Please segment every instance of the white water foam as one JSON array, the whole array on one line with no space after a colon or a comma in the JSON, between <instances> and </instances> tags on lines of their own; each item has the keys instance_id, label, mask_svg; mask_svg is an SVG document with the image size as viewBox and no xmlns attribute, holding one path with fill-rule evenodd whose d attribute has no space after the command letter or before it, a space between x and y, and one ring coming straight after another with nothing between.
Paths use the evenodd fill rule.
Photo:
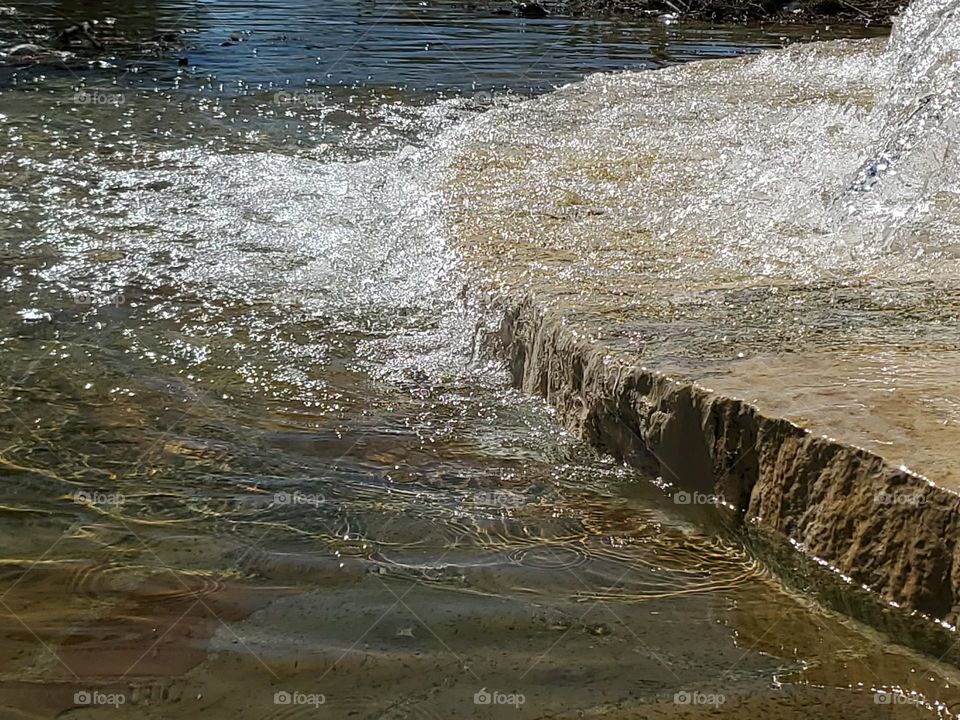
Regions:
<instances>
[{"instance_id":1,"label":"white water foam","mask_svg":"<svg viewBox=\"0 0 960 720\"><path fill-rule=\"evenodd\" d=\"M597 75L521 106L489 113L449 146L453 212L466 244L497 236L518 248L535 246L563 254L567 267L546 269L568 280L575 275L633 274L691 282L738 282L761 277L809 280L954 272L943 265L960 255L955 81L960 61L960 21L955 0L919 0L899 21L890 41L844 41L795 46L749 59L695 63L662 71ZM605 238L622 238L611 244L630 251L613 258Z\"/></svg>"}]
</instances>

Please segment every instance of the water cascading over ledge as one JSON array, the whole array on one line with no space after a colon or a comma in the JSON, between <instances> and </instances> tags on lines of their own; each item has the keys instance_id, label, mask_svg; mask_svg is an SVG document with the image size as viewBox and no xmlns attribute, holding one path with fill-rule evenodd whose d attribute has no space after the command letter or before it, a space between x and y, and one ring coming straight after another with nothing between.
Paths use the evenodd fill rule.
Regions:
<instances>
[{"instance_id":1,"label":"water cascading over ledge","mask_svg":"<svg viewBox=\"0 0 960 720\"><path fill-rule=\"evenodd\" d=\"M960 21L955 0L920 0L899 20L890 41L848 41L798 46L741 60L697 63L661 71L594 76L537 100L491 112L445 141L446 171L444 179L451 234L502 319L500 341L518 387L547 397L567 423L603 449L656 473L666 483L719 495L747 526L791 544L837 573L852 588L866 587L890 603L953 626L960 608L960 564L956 557L960 515L960 237L960 138L953 80L960 69Z\"/></svg>"}]
</instances>

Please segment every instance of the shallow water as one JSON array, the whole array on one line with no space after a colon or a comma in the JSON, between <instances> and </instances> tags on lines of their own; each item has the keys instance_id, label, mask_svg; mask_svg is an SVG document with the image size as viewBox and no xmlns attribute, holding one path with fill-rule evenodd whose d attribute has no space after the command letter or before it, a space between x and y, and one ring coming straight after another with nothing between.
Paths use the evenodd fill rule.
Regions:
<instances>
[{"instance_id":1,"label":"shallow water","mask_svg":"<svg viewBox=\"0 0 960 720\"><path fill-rule=\"evenodd\" d=\"M509 390L501 365L484 355L477 337L488 320L472 305L443 215L445 168L431 147L461 140L490 107L509 109L521 98L596 70L654 66L778 45L781 32L592 23L559 19L527 22L440 4L331 2L322 8L288 3L163 3L93 8L116 15L118 31L146 34L183 22L189 67L177 69L173 54L3 69L0 115L2 186L0 464L5 490L0 506L0 699L5 717L297 717L321 713L331 717L694 717L703 715L801 717L952 716L954 673L788 593L739 547L711 533L722 518L593 453L559 430L548 409ZM2 15L4 38L78 14L81 4L21 3L19 15Z\"/></svg>"}]
</instances>

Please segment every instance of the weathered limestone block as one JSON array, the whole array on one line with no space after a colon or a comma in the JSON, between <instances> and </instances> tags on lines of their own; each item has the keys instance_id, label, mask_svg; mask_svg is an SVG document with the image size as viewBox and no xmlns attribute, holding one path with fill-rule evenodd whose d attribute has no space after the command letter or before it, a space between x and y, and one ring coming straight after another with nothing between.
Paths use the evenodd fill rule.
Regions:
<instances>
[{"instance_id":1,"label":"weathered limestone block","mask_svg":"<svg viewBox=\"0 0 960 720\"><path fill-rule=\"evenodd\" d=\"M542 311L530 297L504 304L498 341L517 387L548 399L568 427L605 452L683 489L720 495L742 527L761 527L768 537L780 538L856 586L866 587L885 601L955 624L960 597L960 566L956 541L960 520L960 497L905 469L893 466L871 452L816 435L786 420L766 417L744 401L724 397L690 382L678 381L637 365L634 358L615 353L568 324L559 312Z\"/></svg>"}]
</instances>

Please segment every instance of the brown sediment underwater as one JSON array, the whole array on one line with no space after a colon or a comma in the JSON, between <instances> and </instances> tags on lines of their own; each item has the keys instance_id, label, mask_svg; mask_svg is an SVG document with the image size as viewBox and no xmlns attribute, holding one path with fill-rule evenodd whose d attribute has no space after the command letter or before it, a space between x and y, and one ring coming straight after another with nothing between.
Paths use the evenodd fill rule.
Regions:
<instances>
[{"instance_id":1,"label":"brown sediment underwater","mask_svg":"<svg viewBox=\"0 0 960 720\"><path fill-rule=\"evenodd\" d=\"M293 586L255 586L201 572L186 572L169 568L142 568L102 565L84 561L7 562L1 566L7 583L0 604L0 631L4 638L0 660L0 709L32 708L37 717L56 716L76 705L74 695L95 688L103 694L115 693L138 703L179 701L175 679L204 662L210 651L210 642L216 632L229 623L240 622L276 598L296 591Z\"/></svg>"}]
</instances>

